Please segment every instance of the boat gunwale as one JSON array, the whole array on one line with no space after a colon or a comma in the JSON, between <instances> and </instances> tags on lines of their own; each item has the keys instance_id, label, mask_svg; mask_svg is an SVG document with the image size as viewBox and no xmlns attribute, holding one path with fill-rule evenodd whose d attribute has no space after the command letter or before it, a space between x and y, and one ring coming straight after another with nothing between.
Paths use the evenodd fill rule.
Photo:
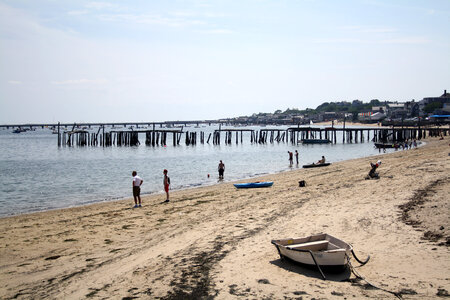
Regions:
<instances>
[{"instance_id":1,"label":"boat gunwale","mask_svg":"<svg viewBox=\"0 0 450 300\"><path fill-rule=\"evenodd\" d=\"M350 252L354 249L350 244L335 237L325 233L319 234L312 235L305 237L295 238L277 239L270 242L277 247L281 247L289 251L307 252L320 253L324 253L329 254L340 253L334 250L338 250L337 249L315 250L301 249L289 248L294 242L296 240L309 239L300 243L295 243L299 245L304 244L311 242L318 241L327 241L332 244L341 249L345 250L345 252ZM279 243L283 241L292 241L292 243L286 245Z\"/></svg>"}]
</instances>

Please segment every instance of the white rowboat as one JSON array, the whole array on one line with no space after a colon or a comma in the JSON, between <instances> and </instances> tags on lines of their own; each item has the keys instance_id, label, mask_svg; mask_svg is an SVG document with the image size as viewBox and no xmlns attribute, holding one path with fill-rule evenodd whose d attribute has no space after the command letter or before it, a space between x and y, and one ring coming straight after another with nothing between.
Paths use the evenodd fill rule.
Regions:
<instances>
[{"instance_id":1,"label":"white rowboat","mask_svg":"<svg viewBox=\"0 0 450 300\"><path fill-rule=\"evenodd\" d=\"M328 234L324 233L301 238L292 238L272 240L272 244L274 244L278 251L281 258L288 258L298 263L309 266L316 266L325 280L325 277L321 269L322 268L338 270L342 270L346 268L352 254L359 263L364 264L370 259L368 258L363 262L356 258L351 245L343 241Z\"/></svg>"}]
</instances>

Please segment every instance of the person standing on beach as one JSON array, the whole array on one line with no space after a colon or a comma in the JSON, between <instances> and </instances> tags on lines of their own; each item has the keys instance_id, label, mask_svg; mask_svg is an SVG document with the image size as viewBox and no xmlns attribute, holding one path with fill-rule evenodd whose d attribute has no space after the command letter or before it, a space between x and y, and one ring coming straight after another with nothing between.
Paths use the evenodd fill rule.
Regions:
<instances>
[{"instance_id":1,"label":"person standing on beach","mask_svg":"<svg viewBox=\"0 0 450 300\"><path fill-rule=\"evenodd\" d=\"M288 151L289 157L290 166L292 166L293 162L293 153L290 151Z\"/></svg>"},{"instance_id":2,"label":"person standing on beach","mask_svg":"<svg viewBox=\"0 0 450 300\"><path fill-rule=\"evenodd\" d=\"M132 183L133 191L134 202L135 204L134 208L141 207L140 187L141 186L143 182L142 178L141 178L138 176L136 171L133 171L132 173L133 179Z\"/></svg>"},{"instance_id":3,"label":"person standing on beach","mask_svg":"<svg viewBox=\"0 0 450 300\"><path fill-rule=\"evenodd\" d=\"M299 154L297 150L295 150L295 154L296 162L297 166L299 163Z\"/></svg>"},{"instance_id":4,"label":"person standing on beach","mask_svg":"<svg viewBox=\"0 0 450 300\"><path fill-rule=\"evenodd\" d=\"M164 176L163 182L165 193L166 191L166 200L163 202L169 202L169 193L170 179L167 174L168 174L168 170L166 169L165 168L163 172Z\"/></svg>"},{"instance_id":5,"label":"person standing on beach","mask_svg":"<svg viewBox=\"0 0 450 300\"><path fill-rule=\"evenodd\" d=\"M224 164L221 159L218 166L219 179L223 179L224 177L225 164Z\"/></svg>"}]
</instances>

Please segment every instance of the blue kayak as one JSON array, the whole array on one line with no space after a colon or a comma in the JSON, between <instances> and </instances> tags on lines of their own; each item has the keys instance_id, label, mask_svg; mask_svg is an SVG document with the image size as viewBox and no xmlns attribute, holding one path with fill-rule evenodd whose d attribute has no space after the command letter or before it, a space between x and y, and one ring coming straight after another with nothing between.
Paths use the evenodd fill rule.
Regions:
<instances>
[{"instance_id":1,"label":"blue kayak","mask_svg":"<svg viewBox=\"0 0 450 300\"><path fill-rule=\"evenodd\" d=\"M273 185L273 182L254 182L250 183L244 183L234 184L235 187L239 189L240 188L254 188L269 187Z\"/></svg>"}]
</instances>

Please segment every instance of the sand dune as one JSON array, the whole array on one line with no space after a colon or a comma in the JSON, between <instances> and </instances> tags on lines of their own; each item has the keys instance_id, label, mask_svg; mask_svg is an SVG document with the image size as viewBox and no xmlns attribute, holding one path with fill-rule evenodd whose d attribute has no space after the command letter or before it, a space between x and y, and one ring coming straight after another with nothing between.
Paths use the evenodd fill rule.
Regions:
<instances>
[{"instance_id":1,"label":"sand dune","mask_svg":"<svg viewBox=\"0 0 450 300\"><path fill-rule=\"evenodd\" d=\"M171 192L172 203L162 203L164 195L154 195L143 198L143 208L132 209L132 199L0 219L0 297L22 299L138 298L177 299L293 299L396 298L390 294L370 287L349 272L330 275L327 281L322 280L319 273L280 259L270 240L276 238L299 237L321 232L327 232L352 244L359 257L371 256L369 263L357 270L370 281L385 289L402 293L404 299L436 298L450 292L449 219L450 161L448 140L427 139L427 145L418 149L336 163L324 168L297 170L256 179L274 181L273 188L238 190L228 183L188 190ZM382 160L379 180L364 180L370 161ZM306 180L306 187L298 187L298 180Z\"/></svg>"}]
</instances>

